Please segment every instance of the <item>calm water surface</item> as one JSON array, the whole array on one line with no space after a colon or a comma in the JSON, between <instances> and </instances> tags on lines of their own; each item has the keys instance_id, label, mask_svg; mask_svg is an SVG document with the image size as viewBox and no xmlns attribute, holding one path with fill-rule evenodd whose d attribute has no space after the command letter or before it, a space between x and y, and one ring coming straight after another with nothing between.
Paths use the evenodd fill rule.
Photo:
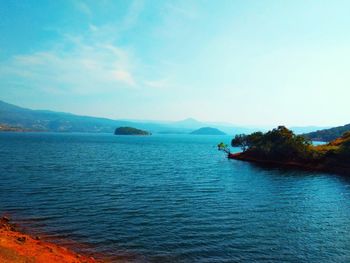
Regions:
<instances>
[{"instance_id":1,"label":"calm water surface","mask_svg":"<svg viewBox=\"0 0 350 263\"><path fill-rule=\"evenodd\" d=\"M216 150L216 144L221 141L230 143L230 136L218 136L156 135L148 137L121 137L110 135L73 134L0 133L0 212L9 214L22 225L48 234L59 242L74 242L88 244L89 248L81 248L119 257L129 262L350 262L350 180L344 177L327 174L261 168L248 163L226 159L222 153Z\"/></svg>"}]
</instances>

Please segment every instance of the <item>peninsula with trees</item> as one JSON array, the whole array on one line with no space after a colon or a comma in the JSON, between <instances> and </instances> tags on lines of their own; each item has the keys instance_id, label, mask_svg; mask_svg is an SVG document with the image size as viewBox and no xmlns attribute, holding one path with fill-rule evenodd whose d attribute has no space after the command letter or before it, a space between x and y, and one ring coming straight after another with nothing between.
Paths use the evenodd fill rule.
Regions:
<instances>
[{"instance_id":1,"label":"peninsula with trees","mask_svg":"<svg viewBox=\"0 0 350 263\"><path fill-rule=\"evenodd\" d=\"M240 134L235 136L230 144L234 147L241 147L242 152L233 154L229 152L227 146L221 143L218 146L219 150L223 150L228 153L228 158L245 161L263 164L299 168L310 170L350 174L350 131L346 132L340 137L325 144L316 146L308 139L302 135L296 135L290 130L283 126L278 127L265 133L259 132L255 132L249 135Z\"/></svg>"}]
</instances>

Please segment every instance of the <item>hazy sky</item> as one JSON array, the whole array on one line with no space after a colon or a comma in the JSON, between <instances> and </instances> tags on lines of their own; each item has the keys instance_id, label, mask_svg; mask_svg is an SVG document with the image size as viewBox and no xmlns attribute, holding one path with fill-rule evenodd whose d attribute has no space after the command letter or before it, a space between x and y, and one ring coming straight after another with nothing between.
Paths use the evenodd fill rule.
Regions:
<instances>
[{"instance_id":1,"label":"hazy sky","mask_svg":"<svg viewBox=\"0 0 350 263\"><path fill-rule=\"evenodd\" d=\"M113 118L175 120L191 117L204 121L222 121L245 125L340 125L350 122L350 1L307 1L236 1L232 0L186 1L104 1L62 0L56 1L0 1L0 100L36 109L46 109Z\"/></svg>"}]
</instances>

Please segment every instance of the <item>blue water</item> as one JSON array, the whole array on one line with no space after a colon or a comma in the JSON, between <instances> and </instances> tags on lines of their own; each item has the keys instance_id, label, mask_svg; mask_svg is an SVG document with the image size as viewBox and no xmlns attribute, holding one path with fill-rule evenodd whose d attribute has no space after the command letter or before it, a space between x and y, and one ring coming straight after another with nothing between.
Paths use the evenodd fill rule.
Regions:
<instances>
[{"instance_id":1,"label":"blue water","mask_svg":"<svg viewBox=\"0 0 350 263\"><path fill-rule=\"evenodd\" d=\"M226 159L224 155L216 150L216 144L221 141L230 143L230 136L158 135L144 137L80 134L0 133L0 213L10 214L17 222L31 230L48 234L48 238L61 242L73 242L89 245L80 249L110 255L116 255L123 260L133 262L350 262L350 179L330 174L262 168L249 163Z\"/></svg>"}]
</instances>

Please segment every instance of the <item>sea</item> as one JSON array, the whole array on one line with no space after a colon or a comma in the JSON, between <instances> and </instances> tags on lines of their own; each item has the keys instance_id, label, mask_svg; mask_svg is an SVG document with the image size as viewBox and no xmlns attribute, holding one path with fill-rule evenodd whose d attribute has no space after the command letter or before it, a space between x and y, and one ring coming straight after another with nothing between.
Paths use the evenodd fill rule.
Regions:
<instances>
[{"instance_id":1,"label":"sea","mask_svg":"<svg viewBox=\"0 0 350 263\"><path fill-rule=\"evenodd\" d=\"M22 228L31 233L40 235L45 239L65 245L81 252L107 258L115 262L350 262L350 177L334 174L258 166L251 163L227 159L224 153L217 150L217 144L221 142L230 144L231 136L179 135L119 136L107 134L58 133L0 133L0 214L9 216ZM232 152L238 152L239 148L232 148Z\"/></svg>"}]
</instances>

